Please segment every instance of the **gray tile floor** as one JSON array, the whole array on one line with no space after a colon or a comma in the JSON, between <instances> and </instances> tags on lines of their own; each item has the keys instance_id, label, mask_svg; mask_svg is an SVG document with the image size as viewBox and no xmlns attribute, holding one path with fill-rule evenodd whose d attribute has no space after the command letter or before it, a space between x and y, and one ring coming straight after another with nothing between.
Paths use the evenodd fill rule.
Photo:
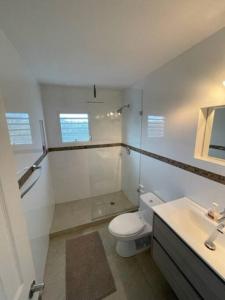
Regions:
<instances>
[{"instance_id":1,"label":"gray tile floor","mask_svg":"<svg viewBox=\"0 0 225 300\"><path fill-rule=\"evenodd\" d=\"M93 222L112 215L130 210L136 208L127 198L122 191L118 192L94 197L60 204L57 204L55 210L54 218L51 230L51 233L53 233L72 228Z\"/></svg>"},{"instance_id":2,"label":"gray tile floor","mask_svg":"<svg viewBox=\"0 0 225 300\"><path fill-rule=\"evenodd\" d=\"M64 235L51 239L47 261L45 279L46 287L43 296L43 300L66 300L65 291L65 240L80 235L87 234L94 231L99 231L106 253L111 270L115 280L117 291L103 299L106 300L173 300L177 299L173 292L163 277L152 259L149 250L130 258L122 258L117 255L115 251L115 241L108 231L108 223L103 224L94 226L79 232Z\"/></svg>"}]
</instances>

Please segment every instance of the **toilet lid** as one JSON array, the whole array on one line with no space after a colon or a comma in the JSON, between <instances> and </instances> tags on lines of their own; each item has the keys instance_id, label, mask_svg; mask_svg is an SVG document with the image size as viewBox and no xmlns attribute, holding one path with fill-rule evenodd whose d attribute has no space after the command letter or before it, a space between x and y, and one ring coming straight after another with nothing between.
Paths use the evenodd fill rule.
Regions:
<instances>
[{"instance_id":1,"label":"toilet lid","mask_svg":"<svg viewBox=\"0 0 225 300\"><path fill-rule=\"evenodd\" d=\"M138 214L139 213L126 213L116 217L110 222L109 226L109 230L116 235L123 236L127 236L136 234L140 232L143 228L145 224L144 223Z\"/></svg>"}]
</instances>

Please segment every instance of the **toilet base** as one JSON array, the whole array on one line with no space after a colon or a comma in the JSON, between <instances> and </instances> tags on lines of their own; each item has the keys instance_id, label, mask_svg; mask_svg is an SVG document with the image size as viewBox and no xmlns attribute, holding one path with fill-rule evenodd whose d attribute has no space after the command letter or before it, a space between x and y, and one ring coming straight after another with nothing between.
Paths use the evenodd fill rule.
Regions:
<instances>
[{"instance_id":1,"label":"toilet base","mask_svg":"<svg viewBox=\"0 0 225 300\"><path fill-rule=\"evenodd\" d=\"M148 235L135 240L130 240L126 241L122 240L117 240L116 247L116 251L119 256L124 257L129 257L133 256L150 248L151 240L150 235Z\"/></svg>"}]
</instances>

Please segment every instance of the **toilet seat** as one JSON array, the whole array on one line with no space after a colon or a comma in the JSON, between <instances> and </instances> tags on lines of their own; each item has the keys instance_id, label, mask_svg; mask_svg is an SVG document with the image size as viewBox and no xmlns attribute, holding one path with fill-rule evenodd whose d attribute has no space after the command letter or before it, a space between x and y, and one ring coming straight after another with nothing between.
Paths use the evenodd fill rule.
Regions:
<instances>
[{"instance_id":1,"label":"toilet seat","mask_svg":"<svg viewBox=\"0 0 225 300\"><path fill-rule=\"evenodd\" d=\"M131 237L136 235L142 231L145 226L144 222L141 218L138 212L134 213L127 213L120 215L116 217L110 222L109 226L109 230L114 236L121 237Z\"/></svg>"}]
</instances>

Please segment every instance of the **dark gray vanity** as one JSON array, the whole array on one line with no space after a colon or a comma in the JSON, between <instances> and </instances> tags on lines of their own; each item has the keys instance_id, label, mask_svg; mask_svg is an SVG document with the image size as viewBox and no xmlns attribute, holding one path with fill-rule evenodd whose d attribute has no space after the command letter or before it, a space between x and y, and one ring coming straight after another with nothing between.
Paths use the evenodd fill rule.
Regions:
<instances>
[{"instance_id":1,"label":"dark gray vanity","mask_svg":"<svg viewBox=\"0 0 225 300\"><path fill-rule=\"evenodd\" d=\"M207 300L225 300L225 281L213 271L190 247L155 213L154 215L153 234L153 239L152 254L155 261L161 271L177 295L179 299L184 300L206 299ZM212 255L210 251L208 255ZM224 258L224 264L225 262L225 256Z\"/></svg>"}]
</instances>

